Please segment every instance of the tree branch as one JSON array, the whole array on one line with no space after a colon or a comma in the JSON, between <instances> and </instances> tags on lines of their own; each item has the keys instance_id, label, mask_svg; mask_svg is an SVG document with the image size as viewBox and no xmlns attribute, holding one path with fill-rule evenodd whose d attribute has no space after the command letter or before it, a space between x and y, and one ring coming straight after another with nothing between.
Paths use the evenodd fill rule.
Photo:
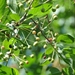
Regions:
<instances>
[{"instance_id":1,"label":"tree branch","mask_svg":"<svg viewBox=\"0 0 75 75\"><path fill-rule=\"evenodd\" d=\"M28 11L31 9L31 6L34 0L32 0L32 3L31 1L30 5L27 10L28 10L21 18L17 23L19 26L22 22L23 23L27 16Z\"/></svg>"},{"instance_id":2,"label":"tree branch","mask_svg":"<svg viewBox=\"0 0 75 75\"><path fill-rule=\"evenodd\" d=\"M50 42L50 41L45 35L37 23L31 18L32 22L33 21L36 26L38 26L38 28L41 32L43 36L47 39L48 42Z\"/></svg>"}]
</instances>

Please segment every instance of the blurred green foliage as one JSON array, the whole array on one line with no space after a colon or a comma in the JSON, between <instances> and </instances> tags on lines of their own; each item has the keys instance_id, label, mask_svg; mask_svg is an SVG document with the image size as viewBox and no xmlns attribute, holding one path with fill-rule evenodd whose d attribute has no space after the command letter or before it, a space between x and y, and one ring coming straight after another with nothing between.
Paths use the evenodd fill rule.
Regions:
<instances>
[{"instance_id":1,"label":"blurred green foliage","mask_svg":"<svg viewBox=\"0 0 75 75\"><path fill-rule=\"evenodd\" d=\"M15 75L54 75L61 75L63 72L63 75L75 75L75 36L75 0L36 0L0 0L0 65L0 74L3 75L10 75L8 74ZM56 64L56 65L54 64L55 62ZM57 62L56 60L57 58Z\"/></svg>"}]
</instances>

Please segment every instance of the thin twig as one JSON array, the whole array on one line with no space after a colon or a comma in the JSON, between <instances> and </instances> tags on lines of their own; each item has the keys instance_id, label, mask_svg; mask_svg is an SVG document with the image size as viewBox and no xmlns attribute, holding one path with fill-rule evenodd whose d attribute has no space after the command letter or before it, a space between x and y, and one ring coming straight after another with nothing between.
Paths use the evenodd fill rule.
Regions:
<instances>
[{"instance_id":1,"label":"thin twig","mask_svg":"<svg viewBox=\"0 0 75 75\"><path fill-rule=\"evenodd\" d=\"M31 18L31 19L34 23L34 24L38 26L38 28L41 32L44 37L48 40L49 43L50 41L45 35L37 23Z\"/></svg>"},{"instance_id":2,"label":"thin twig","mask_svg":"<svg viewBox=\"0 0 75 75\"><path fill-rule=\"evenodd\" d=\"M30 5L27 12L24 14L17 24L19 25L19 24L23 23L27 16L28 11L31 9L31 6L34 0L30 3Z\"/></svg>"}]
</instances>

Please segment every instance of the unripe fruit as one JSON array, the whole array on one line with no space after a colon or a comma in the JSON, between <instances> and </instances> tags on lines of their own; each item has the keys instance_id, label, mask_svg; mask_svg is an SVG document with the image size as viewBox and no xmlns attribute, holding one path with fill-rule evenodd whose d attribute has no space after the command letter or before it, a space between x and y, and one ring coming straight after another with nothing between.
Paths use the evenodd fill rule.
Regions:
<instances>
[{"instance_id":1,"label":"unripe fruit","mask_svg":"<svg viewBox=\"0 0 75 75\"><path fill-rule=\"evenodd\" d=\"M30 57L33 58L34 58L34 54L31 54Z\"/></svg>"},{"instance_id":2,"label":"unripe fruit","mask_svg":"<svg viewBox=\"0 0 75 75\"><path fill-rule=\"evenodd\" d=\"M29 61L27 60L24 62L27 64L29 64Z\"/></svg>"},{"instance_id":3,"label":"unripe fruit","mask_svg":"<svg viewBox=\"0 0 75 75\"><path fill-rule=\"evenodd\" d=\"M55 33L54 36L57 36L58 34L59 33Z\"/></svg>"},{"instance_id":4,"label":"unripe fruit","mask_svg":"<svg viewBox=\"0 0 75 75\"><path fill-rule=\"evenodd\" d=\"M54 13L56 10L56 8L53 7L52 10Z\"/></svg>"},{"instance_id":5,"label":"unripe fruit","mask_svg":"<svg viewBox=\"0 0 75 75\"><path fill-rule=\"evenodd\" d=\"M57 15L55 13L53 16L54 21L55 20L57 19Z\"/></svg>"},{"instance_id":6,"label":"unripe fruit","mask_svg":"<svg viewBox=\"0 0 75 75\"><path fill-rule=\"evenodd\" d=\"M31 45L28 45L28 49L32 48L31 47Z\"/></svg>"},{"instance_id":7,"label":"unripe fruit","mask_svg":"<svg viewBox=\"0 0 75 75\"><path fill-rule=\"evenodd\" d=\"M55 7L56 9L59 8L59 4L58 3Z\"/></svg>"},{"instance_id":8,"label":"unripe fruit","mask_svg":"<svg viewBox=\"0 0 75 75\"><path fill-rule=\"evenodd\" d=\"M12 52L10 51L9 50L6 54L10 56L11 56Z\"/></svg>"},{"instance_id":9,"label":"unripe fruit","mask_svg":"<svg viewBox=\"0 0 75 75\"><path fill-rule=\"evenodd\" d=\"M20 47L23 47L23 45L22 43Z\"/></svg>"},{"instance_id":10,"label":"unripe fruit","mask_svg":"<svg viewBox=\"0 0 75 75\"><path fill-rule=\"evenodd\" d=\"M41 39L38 37L36 37L36 40L39 41Z\"/></svg>"},{"instance_id":11,"label":"unripe fruit","mask_svg":"<svg viewBox=\"0 0 75 75\"><path fill-rule=\"evenodd\" d=\"M26 59L26 55L25 56L24 54L23 59Z\"/></svg>"},{"instance_id":12,"label":"unripe fruit","mask_svg":"<svg viewBox=\"0 0 75 75\"><path fill-rule=\"evenodd\" d=\"M33 46L37 45L38 43L38 41L35 41L33 44Z\"/></svg>"},{"instance_id":13,"label":"unripe fruit","mask_svg":"<svg viewBox=\"0 0 75 75\"><path fill-rule=\"evenodd\" d=\"M37 35L40 36L41 34L41 32L38 32Z\"/></svg>"},{"instance_id":14,"label":"unripe fruit","mask_svg":"<svg viewBox=\"0 0 75 75\"><path fill-rule=\"evenodd\" d=\"M22 6L24 5L20 2L18 3L20 8Z\"/></svg>"},{"instance_id":15,"label":"unripe fruit","mask_svg":"<svg viewBox=\"0 0 75 75\"><path fill-rule=\"evenodd\" d=\"M19 67L19 69L22 69L23 68L21 64Z\"/></svg>"},{"instance_id":16,"label":"unripe fruit","mask_svg":"<svg viewBox=\"0 0 75 75\"><path fill-rule=\"evenodd\" d=\"M46 56L44 54L43 58L46 59Z\"/></svg>"},{"instance_id":17,"label":"unripe fruit","mask_svg":"<svg viewBox=\"0 0 75 75\"><path fill-rule=\"evenodd\" d=\"M3 58L4 61L8 61L9 57L9 55L5 55Z\"/></svg>"},{"instance_id":18,"label":"unripe fruit","mask_svg":"<svg viewBox=\"0 0 75 75\"><path fill-rule=\"evenodd\" d=\"M43 47L44 48L46 48L47 47L46 43Z\"/></svg>"},{"instance_id":19,"label":"unripe fruit","mask_svg":"<svg viewBox=\"0 0 75 75\"><path fill-rule=\"evenodd\" d=\"M48 38L49 42L52 42L54 40L52 38Z\"/></svg>"},{"instance_id":20,"label":"unripe fruit","mask_svg":"<svg viewBox=\"0 0 75 75\"><path fill-rule=\"evenodd\" d=\"M2 50L6 47L3 46L1 46L1 50Z\"/></svg>"},{"instance_id":21,"label":"unripe fruit","mask_svg":"<svg viewBox=\"0 0 75 75\"><path fill-rule=\"evenodd\" d=\"M51 61L53 62L54 60L52 57Z\"/></svg>"},{"instance_id":22,"label":"unripe fruit","mask_svg":"<svg viewBox=\"0 0 75 75\"><path fill-rule=\"evenodd\" d=\"M23 62L18 63L21 65L23 65Z\"/></svg>"},{"instance_id":23,"label":"unripe fruit","mask_svg":"<svg viewBox=\"0 0 75 75\"><path fill-rule=\"evenodd\" d=\"M27 47L23 47L23 50L27 49L25 48Z\"/></svg>"},{"instance_id":24,"label":"unripe fruit","mask_svg":"<svg viewBox=\"0 0 75 75\"><path fill-rule=\"evenodd\" d=\"M29 25L32 25L33 23L34 22L29 22Z\"/></svg>"},{"instance_id":25,"label":"unripe fruit","mask_svg":"<svg viewBox=\"0 0 75 75\"><path fill-rule=\"evenodd\" d=\"M0 56L4 55L2 54L4 53L0 52Z\"/></svg>"},{"instance_id":26,"label":"unripe fruit","mask_svg":"<svg viewBox=\"0 0 75 75\"><path fill-rule=\"evenodd\" d=\"M18 47L14 45L14 46L15 51Z\"/></svg>"},{"instance_id":27,"label":"unripe fruit","mask_svg":"<svg viewBox=\"0 0 75 75\"><path fill-rule=\"evenodd\" d=\"M45 12L45 9L43 8L42 7L41 12Z\"/></svg>"},{"instance_id":28,"label":"unripe fruit","mask_svg":"<svg viewBox=\"0 0 75 75\"><path fill-rule=\"evenodd\" d=\"M25 11L29 10L27 9L29 8L25 8Z\"/></svg>"},{"instance_id":29,"label":"unripe fruit","mask_svg":"<svg viewBox=\"0 0 75 75\"><path fill-rule=\"evenodd\" d=\"M13 47L10 43L9 48L13 48Z\"/></svg>"},{"instance_id":30,"label":"unripe fruit","mask_svg":"<svg viewBox=\"0 0 75 75\"><path fill-rule=\"evenodd\" d=\"M36 31L34 31L36 30L32 31L32 34L36 35Z\"/></svg>"}]
</instances>

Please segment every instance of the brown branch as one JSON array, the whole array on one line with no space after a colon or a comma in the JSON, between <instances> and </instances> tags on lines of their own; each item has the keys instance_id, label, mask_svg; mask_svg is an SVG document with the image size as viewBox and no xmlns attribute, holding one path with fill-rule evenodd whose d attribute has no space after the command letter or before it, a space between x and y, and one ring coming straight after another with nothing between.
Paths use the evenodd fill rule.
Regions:
<instances>
[{"instance_id":1,"label":"brown branch","mask_svg":"<svg viewBox=\"0 0 75 75\"><path fill-rule=\"evenodd\" d=\"M38 28L41 32L43 36L47 39L48 42L50 42L50 41L45 35L37 23L31 18L32 22L33 21L36 26L38 26Z\"/></svg>"}]
</instances>

